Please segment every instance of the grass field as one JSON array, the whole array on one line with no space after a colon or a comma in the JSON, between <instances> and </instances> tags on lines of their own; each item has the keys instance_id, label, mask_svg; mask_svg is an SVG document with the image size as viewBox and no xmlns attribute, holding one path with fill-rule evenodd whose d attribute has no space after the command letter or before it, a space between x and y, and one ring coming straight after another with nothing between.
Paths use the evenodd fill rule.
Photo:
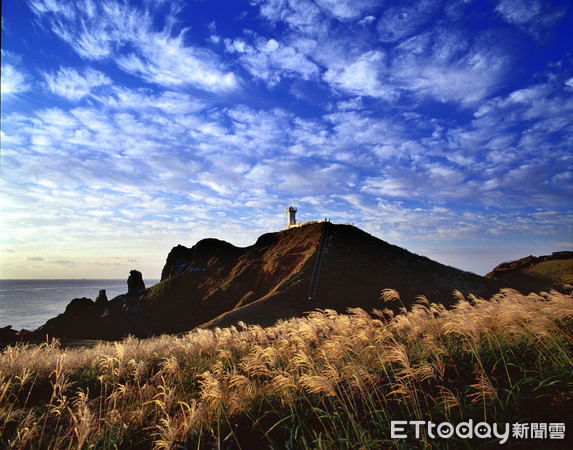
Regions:
<instances>
[{"instance_id":1,"label":"grass field","mask_svg":"<svg viewBox=\"0 0 573 450\"><path fill-rule=\"evenodd\" d=\"M458 423L469 420L491 424L563 423L565 440L509 437L508 445L563 448L571 443L573 399L573 296L553 292L524 296L512 290L503 290L488 301L455 293L459 300L452 310L420 299L412 308L394 316L383 302L401 302L397 291L383 291L379 310L370 314L356 308L343 315L330 310L311 312L307 317L279 322L274 327L245 326L195 331L181 336L164 336L143 340L131 338L115 343L104 343L91 347L62 349L58 342L7 347L0 356L0 446L4 448L393 448L472 448L497 447L499 438L474 436L472 440L432 438L423 426L418 439L411 430L406 437L392 437L391 422L396 420Z\"/></svg>"},{"instance_id":2,"label":"grass field","mask_svg":"<svg viewBox=\"0 0 573 450\"><path fill-rule=\"evenodd\" d=\"M553 283L558 284L573 280L573 265L570 260L555 260L542 262L524 270L524 273L532 276L536 276L545 279L551 280Z\"/></svg>"}]
</instances>

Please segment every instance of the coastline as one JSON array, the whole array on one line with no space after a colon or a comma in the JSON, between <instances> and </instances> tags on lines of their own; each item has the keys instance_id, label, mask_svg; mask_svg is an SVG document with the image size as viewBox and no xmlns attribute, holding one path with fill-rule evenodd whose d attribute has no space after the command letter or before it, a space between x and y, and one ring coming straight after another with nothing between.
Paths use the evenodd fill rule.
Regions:
<instances>
[{"instance_id":1,"label":"coastline","mask_svg":"<svg viewBox=\"0 0 573 450\"><path fill-rule=\"evenodd\" d=\"M65 308L73 299L85 297L95 300L100 290L106 290L106 295L110 299L127 292L127 286L126 279L83 279L0 279L0 329L11 326L14 331L23 329L33 331L50 319L64 312ZM147 288L157 283L159 279L144 280Z\"/></svg>"}]
</instances>

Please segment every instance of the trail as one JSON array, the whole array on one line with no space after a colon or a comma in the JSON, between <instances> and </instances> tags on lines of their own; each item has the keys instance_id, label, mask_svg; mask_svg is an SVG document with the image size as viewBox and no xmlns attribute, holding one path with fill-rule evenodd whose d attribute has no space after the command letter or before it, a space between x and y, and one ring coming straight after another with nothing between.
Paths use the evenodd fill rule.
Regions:
<instances>
[{"instance_id":1,"label":"trail","mask_svg":"<svg viewBox=\"0 0 573 450\"><path fill-rule=\"evenodd\" d=\"M324 251L326 244L330 222L325 219L325 221L321 231L321 235L317 252L317 258L316 258L310 283L308 294L308 299L311 300L315 297L317 290L322 264L324 257Z\"/></svg>"}]
</instances>

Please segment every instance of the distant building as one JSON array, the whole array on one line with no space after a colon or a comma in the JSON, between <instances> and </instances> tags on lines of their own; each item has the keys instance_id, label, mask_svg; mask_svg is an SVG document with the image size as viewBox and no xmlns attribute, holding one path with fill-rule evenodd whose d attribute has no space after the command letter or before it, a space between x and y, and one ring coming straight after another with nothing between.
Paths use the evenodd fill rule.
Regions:
<instances>
[{"instance_id":1,"label":"distant building","mask_svg":"<svg viewBox=\"0 0 573 450\"><path fill-rule=\"evenodd\" d=\"M290 206L286 209L287 215L287 223L285 228L288 229L297 226L297 222L295 216L297 211L296 207Z\"/></svg>"}]
</instances>

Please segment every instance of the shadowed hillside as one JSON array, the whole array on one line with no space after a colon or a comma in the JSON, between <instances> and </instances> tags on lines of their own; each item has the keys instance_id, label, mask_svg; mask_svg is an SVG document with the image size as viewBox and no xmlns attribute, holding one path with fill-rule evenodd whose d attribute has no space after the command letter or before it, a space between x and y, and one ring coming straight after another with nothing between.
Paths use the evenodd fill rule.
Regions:
<instances>
[{"instance_id":1,"label":"shadowed hillside","mask_svg":"<svg viewBox=\"0 0 573 450\"><path fill-rule=\"evenodd\" d=\"M419 295L424 295L431 301L439 301L447 305L455 301L452 292L456 289L465 294L472 293L482 296L489 296L502 287L498 282L438 263L381 240L351 225L330 224L316 288L316 297L308 298L309 275L317 256L316 251L305 266L305 271L296 277L307 286L306 297L302 298L305 292L282 291L282 295L266 296L247 306L229 311L208 324L212 326L227 326L239 321L269 325L279 318L286 318L318 308L330 308L343 312L349 307L360 307L368 311L389 306L397 311L399 303L383 305L380 299L380 292L386 288L399 290L403 304L412 304ZM309 225L316 234L315 241L320 240L319 232L325 224ZM307 227L280 232L290 234Z\"/></svg>"},{"instance_id":2,"label":"shadowed hillside","mask_svg":"<svg viewBox=\"0 0 573 450\"><path fill-rule=\"evenodd\" d=\"M148 290L139 301L142 306L156 311L157 328L163 331L184 331L209 321L224 313L259 301L279 298L288 300L281 311L259 311L259 320L273 322L285 316L291 317L304 308L305 294L312 270L311 263L320 239L322 224L310 224L304 227L262 235L253 246L242 248L235 247L225 242L212 239L202 240L190 249L179 245L171 251L162 272L162 282Z\"/></svg>"}]
</instances>

